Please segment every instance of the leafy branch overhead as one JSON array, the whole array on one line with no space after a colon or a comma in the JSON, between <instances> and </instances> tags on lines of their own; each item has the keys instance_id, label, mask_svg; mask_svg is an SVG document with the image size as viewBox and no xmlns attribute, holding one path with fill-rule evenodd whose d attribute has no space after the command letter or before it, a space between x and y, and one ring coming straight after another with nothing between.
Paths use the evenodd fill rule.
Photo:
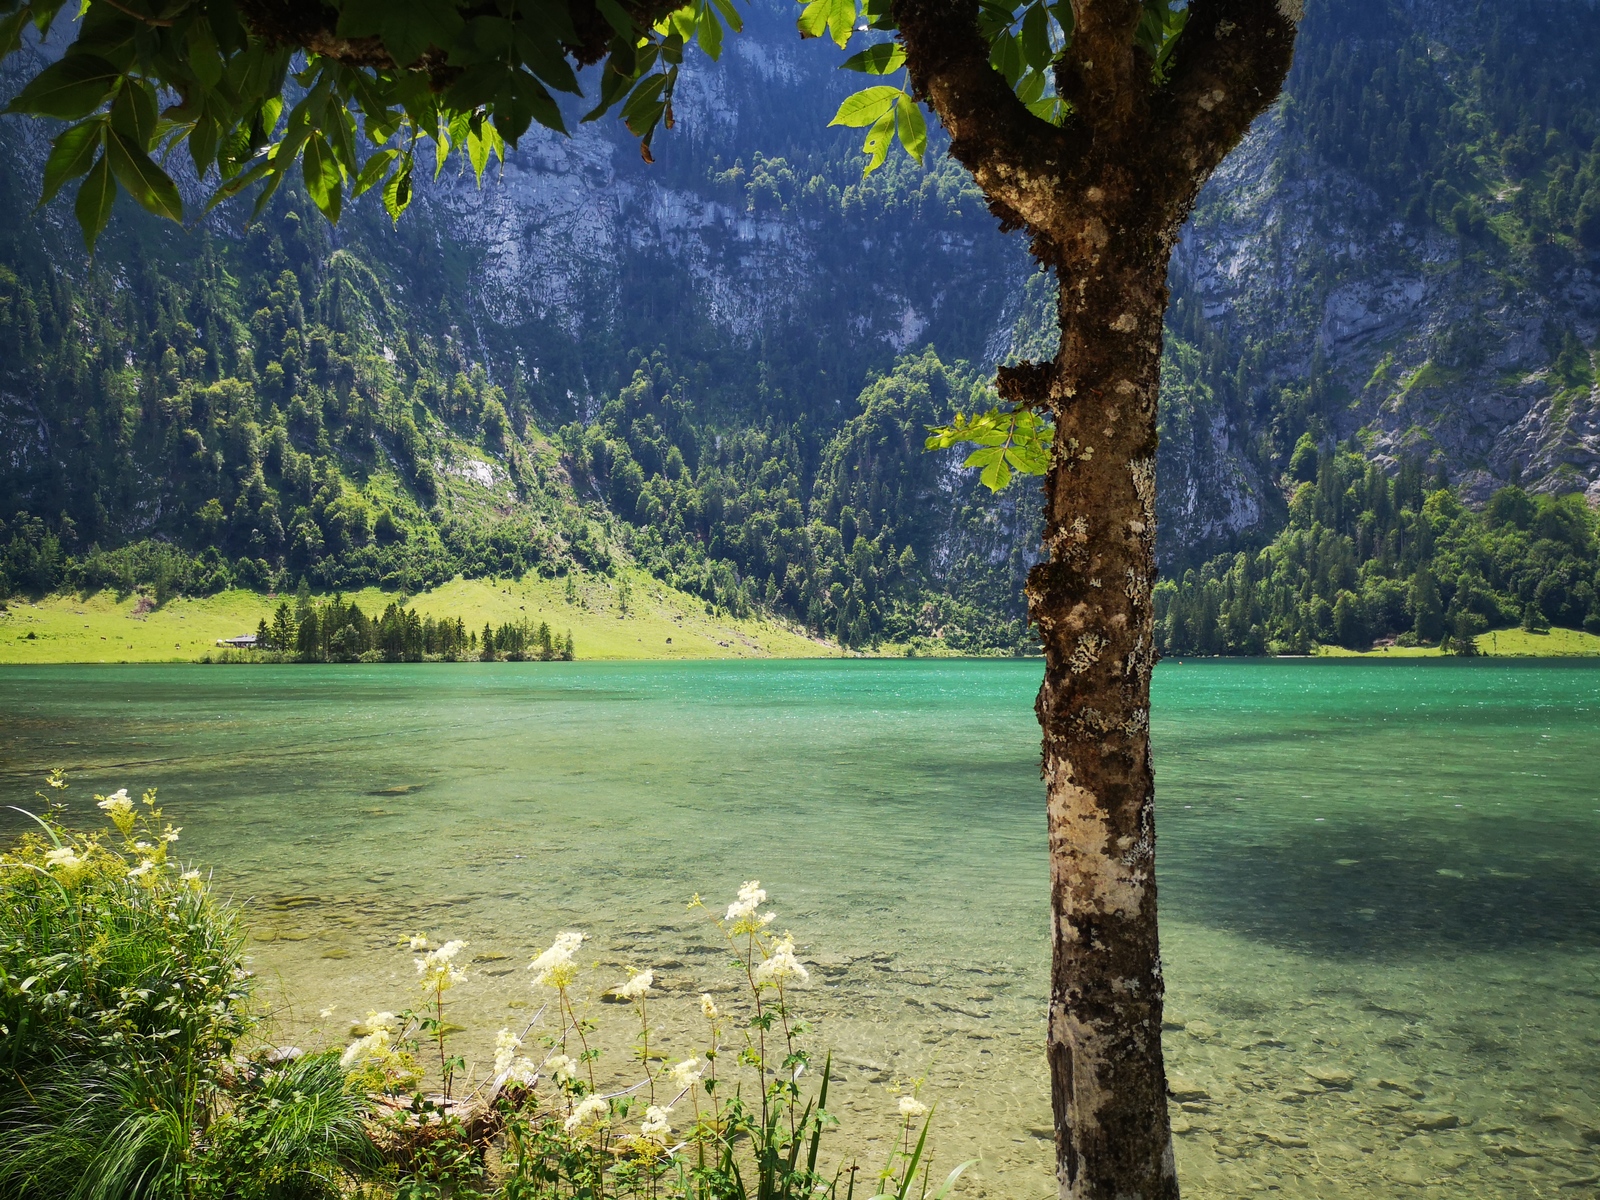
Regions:
<instances>
[{"instance_id":1,"label":"leafy branch overhead","mask_svg":"<svg viewBox=\"0 0 1600 1200\"><path fill-rule=\"evenodd\" d=\"M84 0L74 39L62 58L41 70L10 103L7 111L71 122L56 138L44 174L41 203L80 179L75 209L90 248L106 225L119 189L157 215L181 221L184 203L168 169L171 155L186 147L197 176L209 186L208 208L254 188L257 214L298 163L306 191L329 220L337 221L344 201L376 188L395 220L409 206L424 142L432 142L432 172L437 177L455 150L477 178L535 123L565 134L568 125L555 95L583 96L578 70L598 66L597 94L583 121L617 110L648 159L656 128L673 123L673 96L687 45L694 41L710 59L719 57L725 29L743 28L730 0L548 0L463 3L453 0L353 0L309 6L290 0ZM0 1L0 57L17 51L30 24L42 39L63 16L64 0Z\"/></svg>"},{"instance_id":2,"label":"leafy branch overhead","mask_svg":"<svg viewBox=\"0 0 1600 1200\"><path fill-rule=\"evenodd\" d=\"M186 204L169 170L172 155L186 149L210 207L252 191L257 216L297 165L307 194L331 222L348 201L375 190L395 221L410 205L419 168L438 178L453 154L477 179L534 125L569 133L560 94L581 100L582 122L616 111L651 162L655 131L673 125L675 87L690 43L715 61L727 32L743 29L731 0L330 0L83 0L74 38L63 57L42 69L11 102L7 111L63 121L43 173L41 204L77 180L76 214L90 249L106 227L119 191L159 216L182 222ZM803 0L797 27L804 38L828 38L842 50L863 42L840 66L881 80L844 99L830 124L865 130L866 174L882 165L895 141L920 162L928 149L927 124L906 70L891 0ZM1069 0L978 0L977 32L988 45L988 62L1036 119L1058 128L1072 119L1057 70L1073 40L1074 16ZM1048 462L1047 428L1029 414L996 409L938 432L944 443L977 442L970 464L984 467L984 483L1001 488L1016 474L1038 474ZM1153 79L1161 81L1189 14L1185 0L1143 0L1135 41L1149 58ZM30 25L43 38L62 17L65 0L0 0L0 59L18 50Z\"/></svg>"}]
</instances>

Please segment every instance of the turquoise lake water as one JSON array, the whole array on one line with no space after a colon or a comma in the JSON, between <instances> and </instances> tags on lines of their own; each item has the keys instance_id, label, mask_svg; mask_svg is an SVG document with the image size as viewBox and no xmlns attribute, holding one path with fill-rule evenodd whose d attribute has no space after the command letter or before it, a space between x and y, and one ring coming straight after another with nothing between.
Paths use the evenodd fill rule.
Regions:
<instances>
[{"instance_id":1,"label":"turquoise lake water","mask_svg":"<svg viewBox=\"0 0 1600 1200\"><path fill-rule=\"evenodd\" d=\"M601 987L629 965L659 967L666 1053L693 1052L689 1015L700 990L729 987L723 956L684 901L697 891L724 905L742 880L759 877L814 970L803 1006L841 1065L844 1134L860 1146L888 1130L894 1084L925 1077L943 1161L982 1154L965 1196L1051 1197L1048 1088L1042 1058L1048 899L1031 662L898 661L239 668L160 666L0 669L0 803L28 804L48 767L69 769L73 813L92 820L91 792L156 785L190 855L248 905L254 964L274 1002L278 1037L308 1045L344 1040L351 1018L409 1003L415 975L397 940L414 931L471 940L471 979L458 990L463 1045L479 1057L534 1001L521 965L560 929L584 928ZM1158 668L1152 714L1160 793L1158 851L1178 1162L1187 1195L1572 1197L1600 1192L1600 668L1564 663L1181 662ZM597 1010L623 1059L623 1011Z\"/></svg>"}]
</instances>

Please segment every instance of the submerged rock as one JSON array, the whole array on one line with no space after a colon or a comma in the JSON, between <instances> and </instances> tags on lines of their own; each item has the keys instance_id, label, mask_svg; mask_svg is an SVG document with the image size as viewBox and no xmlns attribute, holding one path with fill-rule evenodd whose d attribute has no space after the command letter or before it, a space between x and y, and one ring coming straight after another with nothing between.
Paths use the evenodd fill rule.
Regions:
<instances>
[{"instance_id":1,"label":"submerged rock","mask_svg":"<svg viewBox=\"0 0 1600 1200\"><path fill-rule=\"evenodd\" d=\"M1456 1128L1460 1122L1456 1114L1443 1111L1421 1111L1406 1114L1403 1119L1417 1130L1438 1130Z\"/></svg>"},{"instance_id":2,"label":"submerged rock","mask_svg":"<svg viewBox=\"0 0 1600 1200\"><path fill-rule=\"evenodd\" d=\"M1306 1075L1327 1089L1348 1090L1353 1085L1354 1077L1350 1072L1341 1068L1328 1066L1312 1066L1305 1068Z\"/></svg>"},{"instance_id":3,"label":"submerged rock","mask_svg":"<svg viewBox=\"0 0 1600 1200\"><path fill-rule=\"evenodd\" d=\"M1195 1081L1178 1075L1173 1075L1168 1077L1168 1093L1171 1098L1181 1103L1207 1100L1211 1098L1209 1090Z\"/></svg>"}]
</instances>

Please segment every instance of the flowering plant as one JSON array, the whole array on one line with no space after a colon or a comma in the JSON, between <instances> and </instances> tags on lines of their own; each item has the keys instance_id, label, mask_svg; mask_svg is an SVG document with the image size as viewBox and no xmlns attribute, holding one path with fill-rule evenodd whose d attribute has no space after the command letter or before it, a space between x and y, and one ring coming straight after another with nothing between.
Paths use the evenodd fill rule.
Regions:
<instances>
[{"instance_id":1,"label":"flowering plant","mask_svg":"<svg viewBox=\"0 0 1600 1200\"><path fill-rule=\"evenodd\" d=\"M489 1075L444 1118L491 1130L502 1151L506 1175L495 1195L506 1200L644 1197L684 1200L800 1200L801 1196L852 1200L864 1178L854 1160L822 1165L823 1138L839 1123L827 1108L832 1061L825 1058L814 1093L807 1094L809 1025L793 1011L794 997L811 979L790 933L774 933L775 916L758 881L747 881L713 923L734 952L742 991L720 1005L709 991L699 995L700 1052L669 1062L652 1055L651 997L659 986L656 968L633 968L603 993L631 1006L636 1016L638 1076L633 1082L601 1085L599 1029L578 986L588 968L578 959L587 935L564 931L529 963L534 991L545 1001L522 1031L499 1030ZM877 1174L875 1195L886 1200L934 1200L947 1194L970 1162L959 1166L931 1192L926 1147L933 1110L913 1094L899 1097L890 1159ZM417 962L437 1001L451 982L449 961L461 943L449 942ZM347 1059L391 1052L391 1033L370 1033L346 1050ZM530 1040L547 1013L553 1018L541 1039L543 1054L530 1052ZM413 949L427 948L427 939L413 940ZM707 910L697 895L690 909Z\"/></svg>"}]
</instances>

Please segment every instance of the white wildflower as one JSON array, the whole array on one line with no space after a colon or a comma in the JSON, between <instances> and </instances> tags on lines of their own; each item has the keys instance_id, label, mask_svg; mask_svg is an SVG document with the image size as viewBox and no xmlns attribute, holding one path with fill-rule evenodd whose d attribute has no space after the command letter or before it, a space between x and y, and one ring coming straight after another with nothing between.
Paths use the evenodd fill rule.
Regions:
<instances>
[{"instance_id":1,"label":"white wildflower","mask_svg":"<svg viewBox=\"0 0 1600 1200\"><path fill-rule=\"evenodd\" d=\"M337 1006L331 1005L320 1010L319 1015L319 1019L326 1020L333 1016Z\"/></svg>"},{"instance_id":2,"label":"white wildflower","mask_svg":"<svg viewBox=\"0 0 1600 1200\"><path fill-rule=\"evenodd\" d=\"M346 1068L361 1059L369 1057L387 1057L394 1034L396 1017L392 1012L381 1012L369 1011L365 1025L368 1032L346 1048L341 1057L341 1065ZM332 1008L327 1011L331 1016Z\"/></svg>"},{"instance_id":3,"label":"white wildflower","mask_svg":"<svg viewBox=\"0 0 1600 1200\"><path fill-rule=\"evenodd\" d=\"M48 852L46 856L46 867L61 867L69 870L77 867L82 861L71 847L59 847Z\"/></svg>"},{"instance_id":4,"label":"white wildflower","mask_svg":"<svg viewBox=\"0 0 1600 1200\"><path fill-rule=\"evenodd\" d=\"M558 1054L546 1059L544 1066L551 1078L558 1084L566 1084L572 1081L578 1064L573 1058L564 1054Z\"/></svg>"},{"instance_id":5,"label":"white wildflower","mask_svg":"<svg viewBox=\"0 0 1600 1200\"><path fill-rule=\"evenodd\" d=\"M755 968L754 977L758 984L781 984L789 982L803 983L809 980L809 973L794 955L794 943L791 936L786 934L773 947L767 958Z\"/></svg>"},{"instance_id":6,"label":"white wildflower","mask_svg":"<svg viewBox=\"0 0 1600 1200\"><path fill-rule=\"evenodd\" d=\"M144 859L138 866L129 870L128 874L128 878L133 879L138 879L157 869L157 865L152 859Z\"/></svg>"},{"instance_id":7,"label":"white wildflower","mask_svg":"<svg viewBox=\"0 0 1600 1200\"><path fill-rule=\"evenodd\" d=\"M535 985L560 989L569 986L575 979L577 970L573 960L575 953L587 935L574 931L560 933L553 944L531 962L529 969L538 972L534 981Z\"/></svg>"},{"instance_id":8,"label":"white wildflower","mask_svg":"<svg viewBox=\"0 0 1600 1200\"><path fill-rule=\"evenodd\" d=\"M668 1119L670 1109L651 1104L647 1109L640 1127L641 1136L664 1143L671 1129Z\"/></svg>"},{"instance_id":9,"label":"white wildflower","mask_svg":"<svg viewBox=\"0 0 1600 1200\"><path fill-rule=\"evenodd\" d=\"M409 941L409 948L412 952L425 951L429 949L429 939L427 935L423 933L418 933L410 936Z\"/></svg>"},{"instance_id":10,"label":"white wildflower","mask_svg":"<svg viewBox=\"0 0 1600 1200\"><path fill-rule=\"evenodd\" d=\"M98 807L105 811L113 822L125 835L131 830L134 817L134 808L133 803L128 796L126 787L108 796L96 797Z\"/></svg>"},{"instance_id":11,"label":"white wildflower","mask_svg":"<svg viewBox=\"0 0 1600 1200\"><path fill-rule=\"evenodd\" d=\"M423 957L414 959L422 989L427 992L439 992L464 981L467 977L464 971L452 965L452 961L459 952L469 944L464 941L450 941Z\"/></svg>"},{"instance_id":12,"label":"white wildflower","mask_svg":"<svg viewBox=\"0 0 1600 1200\"><path fill-rule=\"evenodd\" d=\"M585 1130L590 1126L600 1124L609 1113L609 1106L607 1101L597 1096L589 1096L580 1102L564 1123L565 1130L569 1133Z\"/></svg>"},{"instance_id":13,"label":"white wildflower","mask_svg":"<svg viewBox=\"0 0 1600 1200\"><path fill-rule=\"evenodd\" d=\"M166 830L161 836L162 841L170 844L175 843L179 840L179 836L181 832L181 827L174 828L169 825Z\"/></svg>"},{"instance_id":14,"label":"white wildflower","mask_svg":"<svg viewBox=\"0 0 1600 1200\"><path fill-rule=\"evenodd\" d=\"M927 1105L919 1101L914 1096L908 1095L900 1097L898 1107L900 1116L908 1121L925 1116L929 1110Z\"/></svg>"},{"instance_id":15,"label":"white wildflower","mask_svg":"<svg viewBox=\"0 0 1600 1200\"><path fill-rule=\"evenodd\" d=\"M497 1033L494 1069L495 1075L504 1075L509 1071L518 1051L523 1044L522 1039L503 1028Z\"/></svg>"},{"instance_id":16,"label":"white wildflower","mask_svg":"<svg viewBox=\"0 0 1600 1200\"><path fill-rule=\"evenodd\" d=\"M536 1081L538 1068L527 1057L518 1057L503 1073L502 1084L510 1083L528 1087L532 1087Z\"/></svg>"},{"instance_id":17,"label":"white wildflower","mask_svg":"<svg viewBox=\"0 0 1600 1200\"><path fill-rule=\"evenodd\" d=\"M647 970L633 974L629 980L610 989L614 994L629 1001L643 999L653 983L653 970Z\"/></svg>"},{"instance_id":18,"label":"white wildflower","mask_svg":"<svg viewBox=\"0 0 1600 1200\"><path fill-rule=\"evenodd\" d=\"M709 993L702 993L700 999L700 1005L703 1016L708 1020L715 1021L720 1015L712 997Z\"/></svg>"},{"instance_id":19,"label":"white wildflower","mask_svg":"<svg viewBox=\"0 0 1600 1200\"><path fill-rule=\"evenodd\" d=\"M758 879L744 882L739 890L738 899L728 907L725 919L731 922L737 922L751 916L767 898L767 892L761 888Z\"/></svg>"},{"instance_id":20,"label":"white wildflower","mask_svg":"<svg viewBox=\"0 0 1600 1200\"><path fill-rule=\"evenodd\" d=\"M686 1091L692 1088L703 1075L706 1066L697 1055L673 1065L670 1071L670 1076L673 1086L681 1091Z\"/></svg>"}]
</instances>

